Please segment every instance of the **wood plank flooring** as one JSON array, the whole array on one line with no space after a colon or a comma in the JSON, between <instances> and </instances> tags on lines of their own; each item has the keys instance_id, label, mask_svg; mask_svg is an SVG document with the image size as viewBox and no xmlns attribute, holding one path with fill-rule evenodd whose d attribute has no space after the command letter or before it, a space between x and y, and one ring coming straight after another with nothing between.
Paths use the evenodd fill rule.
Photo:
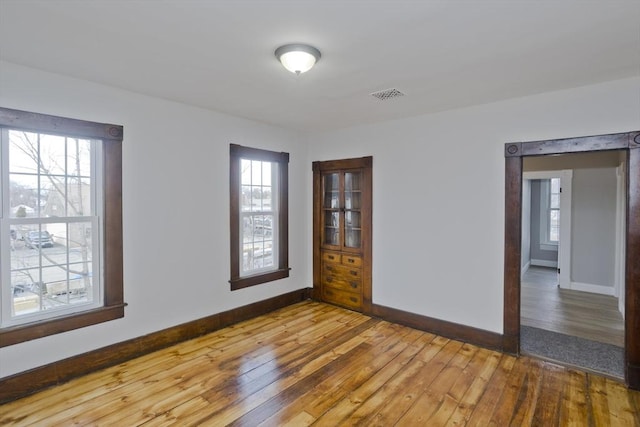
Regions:
<instances>
[{"instance_id":1,"label":"wood plank flooring","mask_svg":"<svg viewBox=\"0 0 640 427\"><path fill-rule=\"evenodd\" d=\"M518 358L387 322L332 306L309 301L297 304L207 335L77 379L28 397L0 406L0 425L15 426L168 426L325 426L348 425L378 426L517 425L640 426L640 394L612 380L526 357Z\"/></svg>"},{"instance_id":2,"label":"wood plank flooring","mask_svg":"<svg viewBox=\"0 0 640 427\"><path fill-rule=\"evenodd\" d=\"M621 314L618 310L618 302L615 297L571 290L557 288L557 274L554 269L532 266L523 276L521 283L521 324L538 328L623 347L624 343L624 321Z\"/></svg>"}]
</instances>

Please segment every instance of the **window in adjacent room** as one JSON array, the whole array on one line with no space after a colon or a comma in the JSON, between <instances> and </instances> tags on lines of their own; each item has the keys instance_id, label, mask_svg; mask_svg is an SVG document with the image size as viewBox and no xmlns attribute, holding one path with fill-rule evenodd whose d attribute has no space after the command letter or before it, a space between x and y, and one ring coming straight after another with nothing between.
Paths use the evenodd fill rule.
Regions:
<instances>
[{"instance_id":1,"label":"window in adjacent room","mask_svg":"<svg viewBox=\"0 0 640 427\"><path fill-rule=\"evenodd\" d=\"M288 257L288 168L289 154L251 148L230 144L230 195L231 257L231 290L239 289L283 278L289 276Z\"/></svg>"},{"instance_id":2,"label":"window in adjacent room","mask_svg":"<svg viewBox=\"0 0 640 427\"><path fill-rule=\"evenodd\" d=\"M560 178L552 178L540 180L540 239L541 249L548 250L557 250L560 234L560 206L561 184Z\"/></svg>"},{"instance_id":3,"label":"window in adjacent room","mask_svg":"<svg viewBox=\"0 0 640 427\"><path fill-rule=\"evenodd\" d=\"M548 215L548 220L547 237L549 242L556 243L559 241L560 213L560 178L550 178L549 188Z\"/></svg>"},{"instance_id":4,"label":"window in adjacent room","mask_svg":"<svg viewBox=\"0 0 640 427\"><path fill-rule=\"evenodd\" d=\"M121 183L121 127L5 109L0 109L0 172L2 179L0 190L0 284L0 345L8 345L109 320L123 316L122 283Z\"/></svg>"}]
</instances>

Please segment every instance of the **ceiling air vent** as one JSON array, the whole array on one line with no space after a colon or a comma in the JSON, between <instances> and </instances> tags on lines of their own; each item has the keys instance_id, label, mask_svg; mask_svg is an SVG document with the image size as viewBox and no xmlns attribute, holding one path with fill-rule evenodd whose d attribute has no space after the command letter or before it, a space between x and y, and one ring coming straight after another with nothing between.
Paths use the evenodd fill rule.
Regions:
<instances>
[{"instance_id":1,"label":"ceiling air vent","mask_svg":"<svg viewBox=\"0 0 640 427\"><path fill-rule=\"evenodd\" d=\"M393 88L390 89L388 89L372 93L370 94L374 97L377 98L382 101L385 101L394 98L402 96L405 94L401 92L397 89Z\"/></svg>"}]
</instances>

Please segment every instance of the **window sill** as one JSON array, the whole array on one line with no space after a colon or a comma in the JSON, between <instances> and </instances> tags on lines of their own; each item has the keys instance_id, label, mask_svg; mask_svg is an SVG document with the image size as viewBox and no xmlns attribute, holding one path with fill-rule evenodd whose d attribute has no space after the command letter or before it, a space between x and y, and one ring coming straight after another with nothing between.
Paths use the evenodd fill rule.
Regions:
<instances>
[{"instance_id":1,"label":"window sill","mask_svg":"<svg viewBox=\"0 0 640 427\"><path fill-rule=\"evenodd\" d=\"M539 248L543 251L553 251L557 252L558 250L558 246L560 246L556 243L540 243Z\"/></svg>"},{"instance_id":2,"label":"window sill","mask_svg":"<svg viewBox=\"0 0 640 427\"><path fill-rule=\"evenodd\" d=\"M248 276L229 280L231 287L231 291L249 287L268 282L278 280L284 278L289 277L290 268L276 270L266 273L257 274L252 276Z\"/></svg>"},{"instance_id":3,"label":"window sill","mask_svg":"<svg viewBox=\"0 0 640 427\"><path fill-rule=\"evenodd\" d=\"M127 304L120 304L118 305L108 306L66 316L15 326L0 329L0 348L52 335L77 329L88 326L113 320L124 317L124 308Z\"/></svg>"}]
</instances>

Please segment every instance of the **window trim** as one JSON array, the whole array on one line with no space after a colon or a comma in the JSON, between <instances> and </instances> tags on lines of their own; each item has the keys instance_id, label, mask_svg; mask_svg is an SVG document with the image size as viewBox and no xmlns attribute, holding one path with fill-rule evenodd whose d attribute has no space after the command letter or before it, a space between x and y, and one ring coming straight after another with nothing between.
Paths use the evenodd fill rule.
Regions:
<instances>
[{"instance_id":1,"label":"window trim","mask_svg":"<svg viewBox=\"0 0 640 427\"><path fill-rule=\"evenodd\" d=\"M103 144L103 200L104 204L103 223L103 306L76 313L9 327L0 328L0 348L39 338L72 330L124 317L123 264L122 203L122 154L123 126L100 123L11 109L0 107L0 126L9 128L36 132L101 140Z\"/></svg>"},{"instance_id":2,"label":"window trim","mask_svg":"<svg viewBox=\"0 0 640 427\"><path fill-rule=\"evenodd\" d=\"M235 144L230 144L230 274L230 283L232 291L288 277L290 269L288 265L288 170L289 154L285 152L278 152L242 146ZM240 276L240 190L241 186L240 165L240 159L276 162L278 166L278 194L277 198L278 206L278 265L276 269L269 271L247 276Z\"/></svg>"},{"instance_id":3,"label":"window trim","mask_svg":"<svg viewBox=\"0 0 640 427\"><path fill-rule=\"evenodd\" d=\"M549 244L553 244L558 245L559 241L559 235L557 240L551 240L551 215L552 211L560 212L560 207L561 187L561 180L560 176L555 178L550 178L549 183L549 187L547 205L547 228L546 239ZM551 207L551 199L554 194L558 194L558 207L556 208ZM553 180L558 180L559 189L558 193L554 193L552 189L553 187Z\"/></svg>"},{"instance_id":4,"label":"window trim","mask_svg":"<svg viewBox=\"0 0 640 427\"><path fill-rule=\"evenodd\" d=\"M540 191L540 205L541 209L540 216L540 245L542 250L556 250L560 240L551 240L551 213L553 210L560 212L560 207L556 208L551 208L551 198L554 193L552 191L552 180L556 179L559 181L559 185L561 185L562 178L559 176L541 180ZM561 188L557 195L561 198Z\"/></svg>"},{"instance_id":5,"label":"window trim","mask_svg":"<svg viewBox=\"0 0 640 427\"><path fill-rule=\"evenodd\" d=\"M545 178L540 180L540 204L539 227L539 242L540 250L553 251L558 251L559 241L554 241L550 240L550 217L551 179L560 179L560 177L552 177L550 178Z\"/></svg>"}]
</instances>

